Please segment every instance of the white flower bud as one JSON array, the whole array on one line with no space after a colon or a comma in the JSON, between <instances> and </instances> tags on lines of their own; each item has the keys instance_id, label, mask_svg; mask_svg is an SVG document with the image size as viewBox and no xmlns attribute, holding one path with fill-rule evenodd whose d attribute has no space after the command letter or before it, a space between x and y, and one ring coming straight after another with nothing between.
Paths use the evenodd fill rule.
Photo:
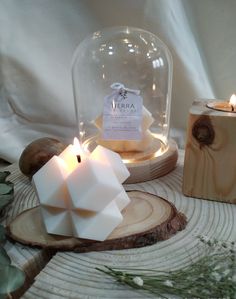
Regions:
<instances>
[{"instance_id":1,"label":"white flower bud","mask_svg":"<svg viewBox=\"0 0 236 299\"><path fill-rule=\"evenodd\" d=\"M216 272L212 272L211 276L218 282L221 280L221 275L220 274Z\"/></svg>"},{"instance_id":2,"label":"white flower bud","mask_svg":"<svg viewBox=\"0 0 236 299\"><path fill-rule=\"evenodd\" d=\"M163 284L170 287L173 287L173 285L172 281L168 280L166 280Z\"/></svg>"},{"instance_id":3,"label":"white flower bud","mask_svg":"<svg viewBox=\"0 0 236 299\"><path fill-rule=\"evenodd\" d=\"M142 278L137 276L133 278L133 282L137 285L141 287L142 287L144 283Z\"/></svg>"}]
</instances>

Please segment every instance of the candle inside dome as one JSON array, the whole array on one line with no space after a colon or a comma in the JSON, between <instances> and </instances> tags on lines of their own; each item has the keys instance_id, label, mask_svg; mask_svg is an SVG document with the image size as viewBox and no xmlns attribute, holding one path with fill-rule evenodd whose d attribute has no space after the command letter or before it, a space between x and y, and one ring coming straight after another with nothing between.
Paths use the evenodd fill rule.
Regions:
<instances>
[{"instance_id":1,"label":"candle inside dome","mask_svg":"<svg viewBox=\"0 0 236 299\"><path fill-rule=\"evenodd\" d=\"M150 111L145 108L147 107L142 106L142 113L141 126L140 131L141 129L141 139L139 140L122 140L104 139L102 135L103 135L103 116L102 114L97 117L94 122L94 125L98 128L100 132L97 141L98 144L116 152L129 152L136 151L141 152L146 150L151 147L153 141L153 137L151 132L148 128L153 124L154 120Z\"/></svg>"}]
</instances>

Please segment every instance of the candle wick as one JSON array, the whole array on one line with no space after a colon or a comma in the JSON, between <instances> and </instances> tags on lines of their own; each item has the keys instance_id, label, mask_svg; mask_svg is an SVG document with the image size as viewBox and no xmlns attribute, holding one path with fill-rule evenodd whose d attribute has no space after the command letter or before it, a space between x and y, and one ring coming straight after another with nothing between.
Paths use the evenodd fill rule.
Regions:
<instances>
[{"instance_id":1,"label":"candle wick","mask_svg":"<svg viewBox=\"0 0 236 299\"><path fill-rule=\"evenodd\" d=\"M78 163L81 163L81 156L79 155L76 156L77 158Z\"/></svg>"}]
</instances>

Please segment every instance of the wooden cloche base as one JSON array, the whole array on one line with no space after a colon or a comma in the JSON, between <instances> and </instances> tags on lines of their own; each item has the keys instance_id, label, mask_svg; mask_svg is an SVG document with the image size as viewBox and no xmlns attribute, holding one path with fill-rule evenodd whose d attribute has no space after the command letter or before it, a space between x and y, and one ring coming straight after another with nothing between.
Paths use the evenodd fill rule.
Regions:
<instances>
[{"instance_id":1,"label":"wooden cloche base","mask_svg":"<svg viewBox=\"0 0 236 299\"><path fill-rule=\"evenodd\" d=\"M124 218L122 222L111 234L106 240L102 242L98 241L47 234L46 230L43 223L40 211L40 207L36 207L25 211L18 215L10 224L7 228L8 234L12 239L21 243L32 246L63 251L64 250L72 250L78 252L83 252L108 250L134 248L141 247L153 244L160 240L164 240L169 238L178 231L183 230L187 223L186 216L177 211L174 205L168 201L160 197L146 192L136 191L132 191L127 193L131 200L130 204L125 208L122 212Z\"/></svg>"},{"instance_id":2,"label":"wooden cloche base","mask_svg":"<svg viewBox=\"0 0 236 299\"><path fill-rule=\"evenodd\" d=\"M171 171L175 168L178 157L178 148L176 142L171 138L169 141L167 150L161 155L156 157L152 157L149 159L126 164L127 168L128 168L130 173L130 177L124 182L127 184L131 184L136 183L143 182L155 179L164 175Z\"/></svg>"}]
</instances>

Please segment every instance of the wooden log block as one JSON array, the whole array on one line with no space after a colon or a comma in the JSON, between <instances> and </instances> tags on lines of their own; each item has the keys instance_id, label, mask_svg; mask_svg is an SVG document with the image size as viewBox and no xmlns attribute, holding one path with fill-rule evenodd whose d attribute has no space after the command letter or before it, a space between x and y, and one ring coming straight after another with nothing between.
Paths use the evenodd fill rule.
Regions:
<instances>
[{"instance_id":1,"label":"wooden log block","mask_svg":"<svg viewBox=\"0 0 236 299\"><path fill-rule=\"evenodd\" d=\"M128 193L131 202L126 208L123 213L124 219L120 225L114 230L107 240L102 242L91 240L53 235L47 234L40 213L40 207L35 208L24 212L14 219L12 223L8 227L9 236L13 239L24 244L32 246L36 246L48 249L63 250L72 250L78 252L84 252L106 250L122 249L142 247L156 243L157 241L167 239L178 231L184 229L187 223L186 218L183 214L178 212L173 204L162 198L149 193L138 191L132 191Z\"/></svg>"},{"instance_id":2,"label":"wooden log block","mask_svg":"<svg viewBox=\"0 0 236 299\"><path fill-rule=\"evenodd\" d=\"M236 113L230 112L217 111L213 109L208 108L209 101L195 101L190 109L185 157L184 167L183 184L182 189L184 194L188 196L219 201L231 203L236 203L236 117Z\"/></svg>"}]
</instances>

